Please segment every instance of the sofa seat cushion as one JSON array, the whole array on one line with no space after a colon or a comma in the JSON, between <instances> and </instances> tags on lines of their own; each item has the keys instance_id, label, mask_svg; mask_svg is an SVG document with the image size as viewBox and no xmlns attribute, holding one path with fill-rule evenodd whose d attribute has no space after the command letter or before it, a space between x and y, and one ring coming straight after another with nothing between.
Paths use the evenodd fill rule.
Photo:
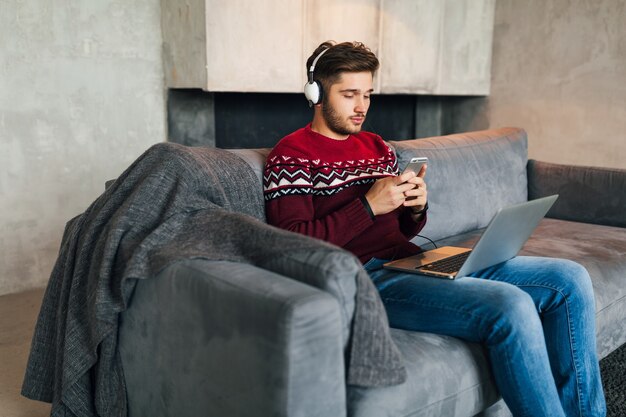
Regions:
<instances>
[{"instance_id":1,"label":"sofa seat cushion","mask_svg":"<svg viewBox=\"0 0 626 417\"><path fill-rule=\"evenodd\" d=\"M381 388L364 388L348 386L348 416L363 417L410 417L444 416L448 417L474 415L497 401L499 397L492 378L484 351L478 344L466 343L456 338L431 334L392 329L392 336L404 358L408 374L407 382L399 385Z\"/></svg>"},{"instance_id":2,"label":"sofa seat cushion","mask_svg":"<svg viewBox=\"0 0 626 417\"><path fill-rule=\"evenodd\" d=\"M626 228L598 225L546 218L540 224L523 248L519 255L555 257L572 260L582 264L588 271L592 278L596 301L598 354L603 358L626 341L626 323L623 319L626 313ZM456 245L470 248L479 237L481 230L441 240L437 245Z\"/></svg>"}]
</instances>

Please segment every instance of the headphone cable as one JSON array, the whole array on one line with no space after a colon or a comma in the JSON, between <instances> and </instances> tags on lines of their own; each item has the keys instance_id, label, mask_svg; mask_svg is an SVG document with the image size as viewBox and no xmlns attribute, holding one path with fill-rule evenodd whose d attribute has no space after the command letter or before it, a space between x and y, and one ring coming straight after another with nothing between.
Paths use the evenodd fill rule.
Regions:
<instances>
[{"instance_id":1,"label":"headphone cable","mask_svg":"<svg viewBox=\"0 0 626 417\"><path fill-rule=\"evenodd\" d=\"M428 240L435 248L439 248L438 247L434 241L429 238L425 236L421 235L418 234L418 235L415 236L418 237Z\"/></svg>"}]
</instances>

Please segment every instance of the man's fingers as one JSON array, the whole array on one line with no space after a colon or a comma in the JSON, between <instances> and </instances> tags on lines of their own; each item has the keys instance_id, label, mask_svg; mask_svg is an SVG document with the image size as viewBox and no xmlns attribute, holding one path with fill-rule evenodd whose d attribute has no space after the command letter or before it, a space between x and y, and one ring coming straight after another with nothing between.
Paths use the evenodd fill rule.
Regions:
<instances>
[{"instance_id":1,"label":"man's fingers","mask_svg":"<svg viewBox=\"0 0 626 417\"><path fill-rule=\"evenodd\" d=\"M408 180L407 182L415 185L416 187L423 188L426 186L426 183L424 179L416 176Z\"/></svg>"},{"instance_id":2,"label":"man's fingers","mask_svg":"<svg viewBox=\"0 0 626 417\"><path fill-rule=\"evenodd\" d=\"M424 178L427 170L427 164L424 164L421 168L417 176L421 178Z\"/></svg>"},{"instance_id":3,"label":"man's fingers","mask_svg":"<svg viewBox=\"0 0 626 417\"><path fill-rule=\"evenodd\" d=\"M396 186L397 191L403 193L414 189L416 186L415 184L407 182L406 182Z\"/></svg>"},{"instance_id":4,"label":"man's fingers","mask_svg":"<svg viewBox=\"0 0 626 417\"><path fill-rule=\"evenodd\" d=\"M415 173L411 171L408 171L394 178L396 179L395 183L397 184L401 184L406 182L412 178L416 176L416 174Z\"/></svg>"},{"instance_id":5,"label":"man's fingers","mask_svg":"<svg viewBox=\"0 0 626 417\"><path fill-rule=\"evenodd\" d=\"M402 192L407 197L420 197L426 195L427 193L426 189L422 188L417 188L416 186L416 188Z\"/></svg>"}]
</instances>

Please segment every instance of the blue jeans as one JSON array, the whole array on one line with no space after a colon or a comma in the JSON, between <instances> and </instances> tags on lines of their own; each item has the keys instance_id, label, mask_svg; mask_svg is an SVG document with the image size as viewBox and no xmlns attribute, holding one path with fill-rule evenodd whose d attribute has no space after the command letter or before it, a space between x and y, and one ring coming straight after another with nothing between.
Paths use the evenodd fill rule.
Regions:
<instances>
[{"instance_id":1,"label":"blue jeans","mask_svg":"<svg viewBox=\"0 0 626 417\"><path fill-rule=\"evenodd\" d=\"M593 288L587 271L577 263L560 259L532 257L518 257L471 275L451 281L382 269L383 260L373 259L366 263L365 268L378 289L387 311L391 327L447 335L482 344L486 348L498 389L514 416L538 417L543 416L604 416L606 412L595 342L595 314Z\"/></svg>"}]
</instances>

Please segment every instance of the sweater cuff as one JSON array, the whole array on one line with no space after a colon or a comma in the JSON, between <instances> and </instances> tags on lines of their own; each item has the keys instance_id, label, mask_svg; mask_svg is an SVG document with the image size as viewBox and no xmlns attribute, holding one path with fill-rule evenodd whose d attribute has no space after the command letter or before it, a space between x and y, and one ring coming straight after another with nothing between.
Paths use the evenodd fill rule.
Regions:
<instances>
[{"instance_id":1,"label":"sweater cuff","mask_svg":"<svg viewBox=\"0 0 626 417\"><path fill-rule=\"evenodd\" d=\"M350 231L355 236L363 232L374 223L374 220L371 218L360 199L356 199L344 207L343 211L350 226Z\"/></svg>"},{"instance_id":2,"label":"sweater cuff","mask_svg":"<svg viewBox=\"0 0 626 417\"><path fill-rule=\"evenodd\" d=\"M417 211L415 211L411 210L412 214L413 215L415 216L423 214L427 211L429 206L427 201L425 205L421 210Z\"/></svg>"},{"instance_id":3,"label":"sweater cuff","mask_svg":"<svg viewBox=\"0 0 626 417\"><path fill-rule=\"evenodd\" d=\"M359 198L366 210L372 220L375 220L375 216L372 210L370 205L365 196L364 196L359 197Z\"/></svg>"}]
</instances>

